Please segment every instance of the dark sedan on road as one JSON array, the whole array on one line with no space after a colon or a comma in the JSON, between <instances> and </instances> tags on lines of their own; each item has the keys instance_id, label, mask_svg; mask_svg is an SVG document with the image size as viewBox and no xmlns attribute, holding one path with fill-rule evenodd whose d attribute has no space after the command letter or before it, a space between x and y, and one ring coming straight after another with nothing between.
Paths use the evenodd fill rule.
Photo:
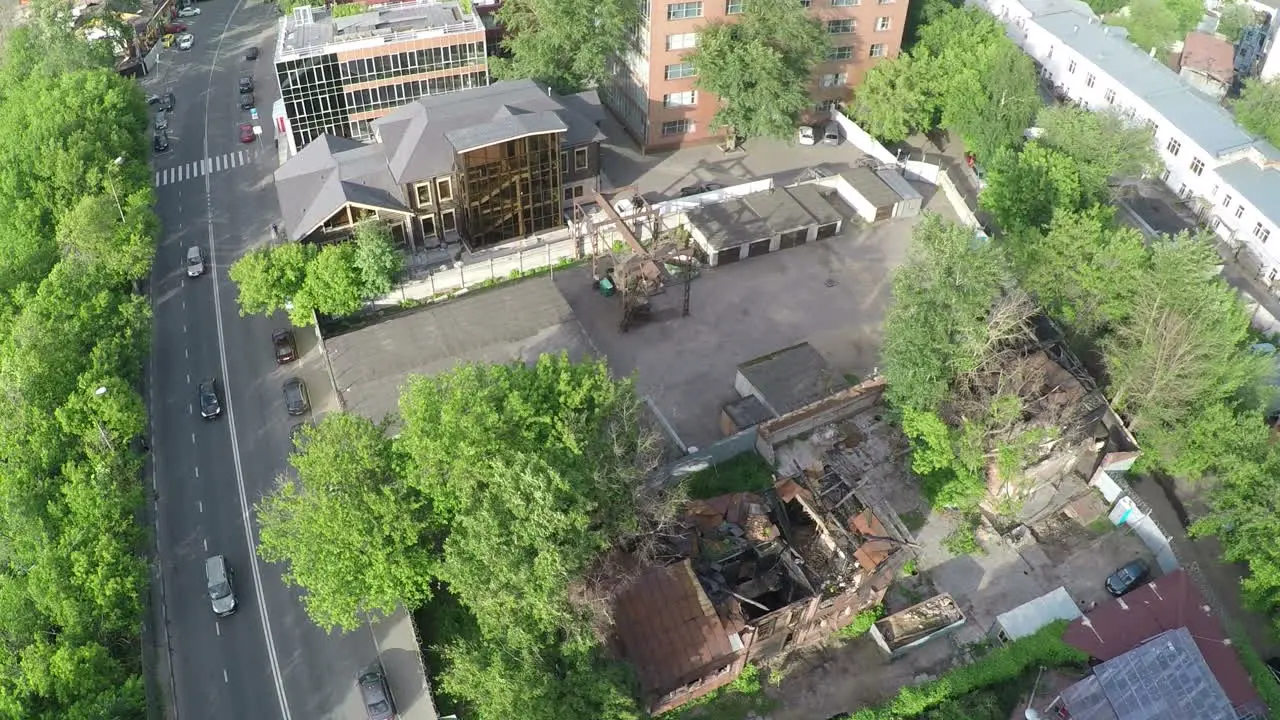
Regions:
<instances>
[{"instance_id":1,"label":"dark sedan on road","mask_svg":"<svg viewBox=\"0 0 1280 720\"><path fill-rule=\"evenodd\" d=\"M290 330L284 329L279 329L273 332L272 336L275 358L277 364L285 364L294 361L297 357L296 345L293 334Z\"/></svg>"},{"instance_id":2,"label":"dark sedan on road","mask_svg":"<svg viewBox=\"0 0 1280 720\"><path fill-rule=\"evenodd\" d=\"M1111 595L1119 597L1133 590L1146 580L1150 573L1150 568L1146 561L1139 559L1126 564L1118 569L1106 579L1105 584L1106 589Z\"/></svg>"},{"instance_id":3,"label":"dark sedan on road","mask_svg":"<svg viewBox=\"0 0 1280 720\"><path fill-rule=\"evenodd\" d=\"M379 665L361 674L357 680L369 720L393 720L396 711L394 700L390 692L385 675Z\"/></svg>"},{"instance_id":4,"label":"dark sedan on road","mask_svg":"<svg viewBox=\"0 0 1280 720\"><path fill-rule=\"evenodd\" d=\"M205 419L212 419L217 417L221 414L222 410L218 393L216 380L213 378L207 378L198 385L198 398L202 417Z\"/></svg>"},{"instance_id":5,"label":"dark sedan on road","mask_svg":"<svg viewBox=\"0 0 1280 720\"><path fill-rule=\"evenodd\" d=\"M252 78L248 76L243 76L239 78L239 92L242 94L253 92L254 88L254 84Z\"/></svg>"},{"instance_id":6,"label":"dark sedan on road","mask_svg":"<svg viewBox=\"0 0 1280 720\"><path fill-rule=\"evenodd\" d=\"M725 188L722 183L705 183L696 185L682 187L679 191L680 197L687 197L701 194Z\"/></svg>"},{"instance_id":7,"label":"dark sedan on road","mask_svg":"<svg viewBox=\"0 0 1280 720\"><path fill-rule=\"evenodd\" d=\"M255 103L255 98L253 93L248 93L240 95L240 105L241 109L250 109L254 107Z\"/></svg>"},{"instance_id":8,"label":"dark sedan on road","mask_svg":"<svg viewBox=\"0 0 1280 720\"><path fill-rule=\"evenodd\" d=\"M305 384L299 377L291 377L283 385L283 393L287 410L290 415L301 415L309 410L309 399Z\"/></svg>"}]
</instances>

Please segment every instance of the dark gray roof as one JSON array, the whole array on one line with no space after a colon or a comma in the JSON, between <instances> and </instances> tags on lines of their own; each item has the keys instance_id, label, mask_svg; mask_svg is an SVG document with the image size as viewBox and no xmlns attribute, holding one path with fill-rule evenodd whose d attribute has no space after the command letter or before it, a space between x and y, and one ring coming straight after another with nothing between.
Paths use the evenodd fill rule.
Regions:
<instances>
[{"instance_id":1,"label":"dark gray roof","mask_svg":"<svg viewBox=\"0 0 1280 720\"><path fill-rule=\"evenodd\" d=\"M893 190L901 199L908 200L922 199L921 193L909 183L897 169L885 168L875 170L877 177Z\"/></svg>"},{"instance_id":2,"label":"dark gray roof","mask_svg":"<svg viewBox=\"0 0 1280 720\"><path fill-rule=\"evenodd\" d=\"M376 208L409 212L403 190L393 179L380 147L326 134L310 143L275 172L275 186L286 233L290 238L299 239L313 231L348 202Z\"/></svg>"},{"instance_id":3,"label":"dark gray roof","mask_svg":"<svg viewBox=\"0 0 1280 720\"><path fill-rule=\"evenodd\" d=\"M823 357L809 343L801 343L751 360L739 365L737 371L755 390L754 395L774 414L781 416L829 396L851 386L841 375L835 373Z\"/></svg>"},{"instance_id":4,"label":"dark gray roof","mask_svg":"<svg viewBox=\"0 0 1280 720\"><path fill-rule=\"evenodd\" d=\"M872 169L864 167L856 167L841 174L851 187L876 208L891 207L897 204L901 200L900 196L875 173Z\"/></svg>"},{"instance_id":5,"label":"dark gray roof","mask_svg":"<svg viewBox=\"0 0 1280 720\"><path fill-rule=\"evenodd\" d=\"M1074 720L1235 720L1236 714L1224 691L1211 672L1189 631L1184 627L1167 631L1125 653L1095 667L1093 675L1061 692L1063 701Z\"/></svg>"},{"instance_id":6,"label":"dark gray roof","mask_svg":"<svg viewBox=\"0 0 1280 720\"><path fill-rule=\"evenodd\" d=\"M535 133L564 132L561 142L566 147L605 139L599 128L598 98L591 92L557 99L532 80L499 81L488 86L443 95L427 96L400 107L373 123L388 156L393 176L401 183L417 182L451 172L458 152Z\"/></svg>"},{"instance_id":7,"label":"dark gray roof","mask_svg":"<svg viewBox=\"0 0 1280 720\"><path fill-rule=\"evenodd\" d=\"M687 210L685 214L689 221L701 234L710 248L714 250L730 248L813 225L834 222L841 217L814 187L803 185L789 188L775 188L715 203L711 203Z\"/></svg>"},{"instance_id":8,"label":"dark gray roof","mask_svg":"<svg viewBox=\"0 0 1280 720\"><path fill-rule=\"evenodd\" d=\"M550 278L540 277L502 285L401 314L369 326L327 338L325 344L338 389L348 410L377 420L397 411L400 388L414 374L430 375L443 372L465 362L505 362L518 359L529 363L544 353L566 351L576 360L588 355L589 344L566 301Z\"/></svg>"}]
</instances>

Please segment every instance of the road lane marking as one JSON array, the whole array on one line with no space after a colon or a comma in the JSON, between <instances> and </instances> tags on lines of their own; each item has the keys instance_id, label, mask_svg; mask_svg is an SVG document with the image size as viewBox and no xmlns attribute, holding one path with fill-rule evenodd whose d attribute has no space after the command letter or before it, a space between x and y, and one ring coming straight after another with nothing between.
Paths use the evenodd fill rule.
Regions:
<instances>
[{"instance_id":1,"label":"road lane marking","mask_svg":"<svg viewBox=\"0 0 1280 720\"><path fill-rule=\"evenodd\" d=\"M186 333L187 331L187 327L184 323L183 328L183 332Z\"/></svg>"},{"instance_id":2,"label":"road lane marking","mask_svg":"<svg viewBox=\"0 0 1280 720\"><path fill-rule=\"evenodd\" d=\"M217 621L215 621L215 627L216 633L219 637L221 635L220 628L220 623ZM206 549L207 551L207 546Z\"/></svg>"},{"instance_id":3,"label":"road lane marking","mask_svg":"<svg viewBox=\"0 0 1280 720\"><path fill-rule=\"evenodd\" d=\"M189 360L189 349L184 348L184 358L188 358Z\"/></svg>"},{"instance_id":4,"label":"road lane marking","mask_svg":"<svg viewBox=\"0 0 1280 720\"><path fill-rule=\"evenodd\" d=\"M209 241L216 332L227 408L227 425L230 433L233 465L243 520L242 524L249 553L251 573L271 671L283 720L291 720L291 716L266 604L261 572L256 551L252 517L248 501L243 468L236 433L231 377L228 367L224 327L218 279L216 243L214 231L210 176L206 175L204 179L206 203L206 224ZM203 150L205 156L209 156L209 102L218 58L236 13L242 6L244 0L237 0L225 24L214 51L214 61L210 65L207 86L208 91L204 93L204 117Z\"/></svg>"},{"instance_id":5,"label":"road lane marking","mask_svg":"<svg viewBox=\"0 0 1280 720\"><path fill-rule=\"evenodd\" d=\"M223 672L224 679L224 683L229 683L228 675L226 669L224 669Z\"/></svg>"},{"instance_id":6,"label":"road lane marking","mask_svg":"<svg viewBox=\"0 0 1280 720\"><path fill-rule=\"evenodd\" d=\"M199 469L197 465L194 469L195 477L198 478L199 476Z\"/></svg>"},{"instance_id":7,"label":"road lane marking","mask_svg":"<svg viewBox=\"0 0 1280 720\"><path fill-rule=\"evenodd\" d=\"M193 444L196 444L196 437L195 433L192 433L191 435L191 439Z\"/></svg>"},{"instance_id":8,"label":"road lane marking","mask_svg":"<svg viewBox=\"0 0 1280 720\"><path fill-rule=\"evenodd\" d=\"M190 374L188 373L186 376L187 384L190 384L191 382L190 378Z\"/></svg>"},{"instance_id":9,"label":"road lane marking","mask_svg":"<svg viewBox=\"0 0 1280 720\"><path fill-rule=\"evenodd\" d=\"M203 511L203 505L202 501L198 500L197 502L198 506L198 510L202 515ZM207 539L206 542L206 550L207 548Z\"/></svg>"},{"instance_id":10,"label":"road lane marking","mask_svg":"<svg viewBox=\"0 0 1280 720\"><path fill-rule=\"evenodd\" d=\"M208 542L206 537L203 541L203 548L206 553L208 550Z\"/></svg>"},{"instance_id":11,"label":"road lane marking","mask_svg":"<svg viewBox=\"0 0 1280 720\"><path fill-rule=\"evenodd\" d=\"M189 402L189 414L194 414L193 404L190 404Z\"/></svg>"}]
</instances>

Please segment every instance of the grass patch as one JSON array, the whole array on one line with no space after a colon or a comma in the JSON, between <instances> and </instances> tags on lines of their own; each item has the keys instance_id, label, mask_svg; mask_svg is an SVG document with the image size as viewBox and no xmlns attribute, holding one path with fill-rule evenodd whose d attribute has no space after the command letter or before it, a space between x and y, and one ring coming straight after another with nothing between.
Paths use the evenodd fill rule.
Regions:
<instances>
[{"instance_id":1,"label":"grass patch","mask_svg":"<svg viewBox=\"0 0 1280 720\"><path fill-rule=\"evenodd\" d=\"M877 621L885 615L883 605L877 605L859 612L849 624L838 630L835 634L840 639L849 640L857 638L867 633Z\"/></svg>"},{"instance_id":2,"label":"grass patch","mask_svg":"<svg viewBox=\"0 0 1280 720\"><path fill-rule=\"evenodd\" d=\"M706 499L729 493L745 491L752 492L762 491L772 486L773 482L772 468L756 452L745 452L726 461L691 474L684 481L684 485L690 499Z\"/></svg>"},{"instance_id":3,"label":"grass patch","mask_svg":"<svg viewBox=\"0 0 1280 720\"><path fill-rule=\"evenodd\" d=\"M915 533L925 526L926 518L925 514L919 511L910 511L901 514L900 518L903 523L910 532Z\"/></svg>"},{"instance_id":4,"label":"grass patch","mask_svg":"<svg viewBox=\"0 0 1280 720\"><path fill-rule=\"evenodd\" d=\"M1269 717L1273 720L1280 720L1280 684L1272 674L1270 669L1251 643L1244 631L1237 623L1224 617L1223 620L1234 647L1254 686L1262 700L1269 708Z\"/></svg>"},{"instance_id":5,"label":"grass patch","mask_svg":"<svg viewBox=\"0 0 1280 720\"><path fill-rule=\"evenodd\" d=\"M908 576L915 576L918 572L917 559L913 558L903 564L902 571L903 575Z\"/></svg>"},{"instance_id":6,"label":"grass patch","mask_svg":"<svg viewBox=\"0 0 1280 720\"><path fill-rule=\"evenodd\" d=\"M751 715L761 715L770 711L777 705L776 701L765 695L760 670L754 665L748 664L740 675L730 683L704 696L660 716L665 720L744 720Z\"/></svg>"},{"instance_id":7,"label":"grass patch","mask_svg":"<svg viewBox=\"0 0 1280 720\"><path fill-rule=\"evenodd\" d=\"M913 720L959 718L974 720L1009 717L1007 712L1001 715L982 709L1000 701L1002 686L1020 684L1020 678L1042 666L1049 668L1083 668L1088 656L1063 642L1062 637L1067 625L1066 621L1058 621L1029 636L995 649L975 662L955 669L938 679L921 685L904 687L894 699L877 708L866 708L844 718L848 720Z\"/></svg>"},{"instance_id":8,"label":"grass patch","mask_svg":"<svg viewBox=\"0 0 1280 720\"><path fill-rule=\"evenodd\" d=\"M979 554L984 554L984 550L977 540L977 532L980 522L980 515L976 511L959 517L959 525L943 539L942 546L955 556L961 556Z\"/></svg>"},{"instance_id":9,"label":"grass patch","mask_svg":"<svg viewBox=\"0 0 1280 720\"><path fill-rule=\"evenodd\" d=\"M1105 514L1088 523L1087 529L1094 534L1100 536L1108 534L1116 527Z\"/></svg>"}]
</instances>

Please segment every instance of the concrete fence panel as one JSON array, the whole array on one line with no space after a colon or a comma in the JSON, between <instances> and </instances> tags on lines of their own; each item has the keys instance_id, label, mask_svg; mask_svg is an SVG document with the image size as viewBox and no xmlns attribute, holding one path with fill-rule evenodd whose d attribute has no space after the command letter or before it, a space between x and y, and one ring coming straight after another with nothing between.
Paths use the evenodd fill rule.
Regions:
<instances>
[{"instance_id":1,"label":"concrete fence panel","mask_svg":"<svg viewBox=\"0 0 1280 720\"><path fill-rule=\"evenodd\" d=\"M840 127L845 139L868 155L883 163L895 163L897 159L895 155L838 110L832 109L832 117Z\"/></svg>"}]
</instances>

